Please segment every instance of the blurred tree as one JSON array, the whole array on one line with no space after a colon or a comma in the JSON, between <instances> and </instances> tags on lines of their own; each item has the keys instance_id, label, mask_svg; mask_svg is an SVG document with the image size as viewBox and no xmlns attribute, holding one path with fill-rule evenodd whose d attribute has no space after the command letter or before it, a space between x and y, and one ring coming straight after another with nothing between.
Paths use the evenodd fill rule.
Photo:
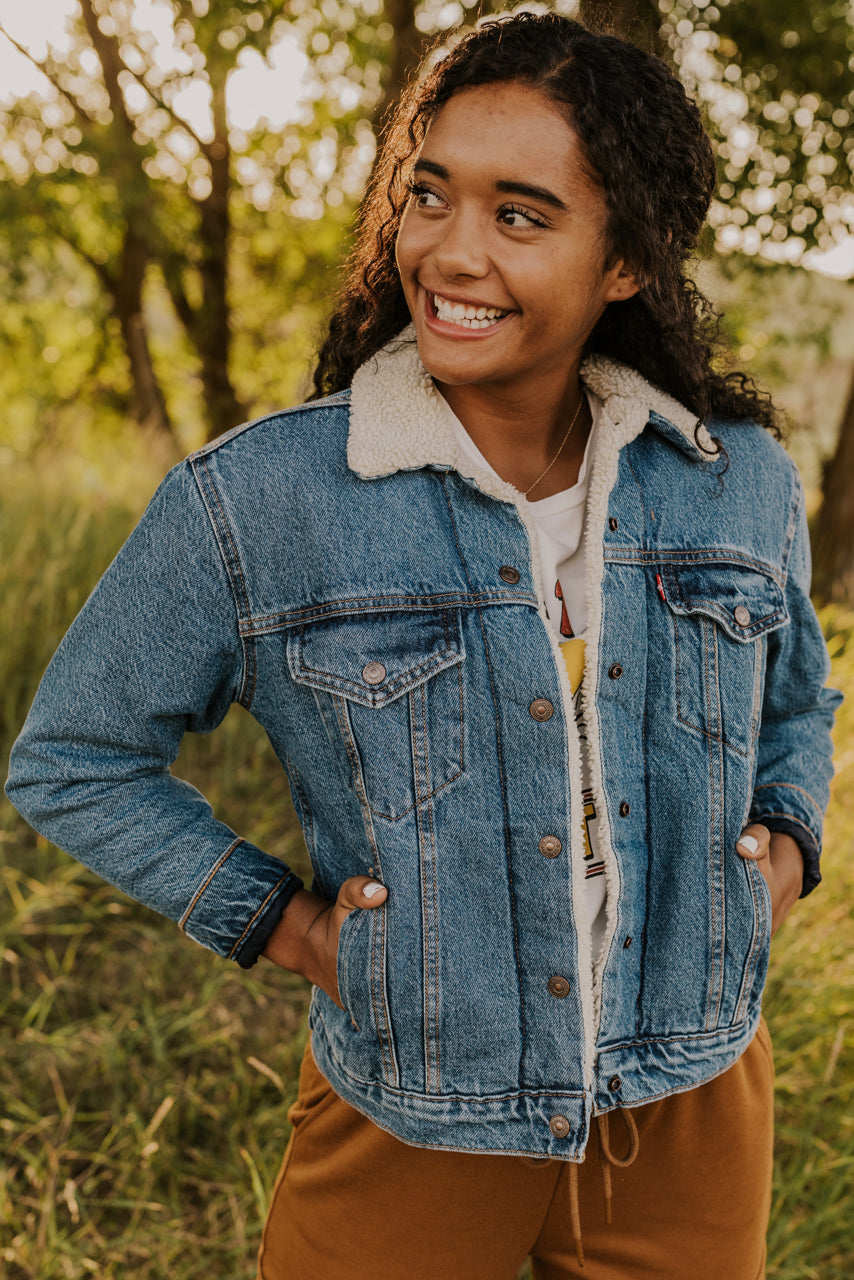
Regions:
<instances>
[{"instance_id":1,"label":"blurred tree","mask_svg":"<svg viewBox=\"0 0 854 1280\"><path fill-rule=\"evenodd\" d=\"M709 0L660 0L666 19L662 28L684 76L694 80L718 135L721 182L712 217L718 247L775 262L799 262L808 250L829 250L845 242L854 230L854 10L848 0ZM825 467L822 504L814 530L815 590L820 597L854 603L854 524L851 495L854 491L854 371L834 450Z\"/></svg>"},{"instance_id":2,"label":"blurred tree","mask_svg":"<svg viewBox=\"0 0 854 1280\"><path fill-rule=\"evenodd\" d=\"M710 219L719 251L736 252L773 264L801 262L807 251L829 250L847 241L854 231L854 193L851 180L854 163L854 10L848 0L655 0L580 0L580 16L599 25L603 17L619 33L651 48L651 28L658 27L659 48L668 49L681 74L706 110L716 145L721 181ZM814 587L819 597L854 603L854 371L839 428L836 447L824 466L823 499L813 537L815 562Z\"/></svg>"},{"instance_id":3,"label":"blurred tree","mask_svg":"<svg viewBox=\"0 0 854 1280\"><path fill-rule=\"evenodd\" d=\"M153 358L147 293L158 284L165 289L197 365L208 435L215 436L246 416L246 402L257 400L253 375L234 358L235 345L257 351L264 338L252 313L263 312L279 332L292 327L273 317L265 300L276 286L313 289L314 307L298 304L300 356L306 355L306 326L314 328L328 290L328 273L340 257L343 233L376 153L373 123L385 114L430 37L464 17L464 6L429 0L331 0L167 0L146 7L131 0L79 0L79 11L68 23L68 40L55 42L38 58L0 26L7 39L45 75L41 88L0 112L0 176L8 179L3 209L69 245L96 276L117 321L131 376L133 417L164 435L172 431L162 363ZM259 92L254 109L234 106L233 76L252 74ZM282 272L264 230L274 222L279 230ZM254 261L265 263L265 279L251 279L246 267ZM293 298L286 292L276 300L281 311L289 310ZM278 67L279 102L270 99L273 76ZM235 332L235 306L249 332ZM290 122L282 94L291 89ZM259 306L246 306L247 290Z\"/></svg>"}]
</instances>

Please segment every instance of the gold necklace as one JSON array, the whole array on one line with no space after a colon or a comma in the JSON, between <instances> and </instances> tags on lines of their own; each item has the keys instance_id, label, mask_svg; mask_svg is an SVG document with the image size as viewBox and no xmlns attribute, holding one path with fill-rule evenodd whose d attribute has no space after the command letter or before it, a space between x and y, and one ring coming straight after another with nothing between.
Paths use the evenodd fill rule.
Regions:
<instances>
[{"instance_id":1,"label":"gold necklace","mask_svg":"<svg viewBox=\"0 0 854 1280\"><path fill-rule=\"evenodd\" d=\"M578 418L585 397L582 389L580 395L579 402L571 421L558 449L544 470L537 478L523 493L526 499L530 493L545 477L556 463L566 444Z\"/></svg>"}]
</instances>

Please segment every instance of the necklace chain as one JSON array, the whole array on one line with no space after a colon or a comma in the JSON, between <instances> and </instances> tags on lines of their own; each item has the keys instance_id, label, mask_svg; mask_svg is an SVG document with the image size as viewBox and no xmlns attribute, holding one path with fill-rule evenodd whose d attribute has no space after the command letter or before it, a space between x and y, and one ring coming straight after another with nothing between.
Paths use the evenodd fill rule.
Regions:
<instances>
[{"instance_id":1,"label":"necklace chain","mask_svg":"<svg viewBox=\"0 0 854 1280\"><path fill-rule=\"evenodd\" d=\"M583 390L580 393L579 401L568 428L556 452L544 470L530 486L523 492L526 499L530 493L546 476L555 464L560 456L577 421L585 397Z\"/></svg>"}]
</instances>

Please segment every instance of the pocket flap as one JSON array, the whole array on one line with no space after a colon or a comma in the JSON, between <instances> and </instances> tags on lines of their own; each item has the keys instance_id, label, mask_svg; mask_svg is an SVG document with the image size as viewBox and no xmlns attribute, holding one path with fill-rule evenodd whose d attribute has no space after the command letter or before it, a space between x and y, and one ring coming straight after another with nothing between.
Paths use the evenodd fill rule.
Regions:
<instances>
[{"instance_id":1,"label":"pocket flap","mask_svg":"<svg viewBox=\"0 0 854 1280\"><path fill-rule=\"evenodd\" d=\"M787 623L789 619L782 588L772 576L760 569L732 563L716 562L697 562L688 564L667 564L662 566L661 573L667 601L673 612L682 615L704 615L719 623L728 635L738 642L746 643Z\"/></svg>"},{"instance_id":2,"label":"pocket flap","mask_svg":"<svg viewBox=\"0 0 854 1280\"><path fill-rule=\"evenodd\" d=\"M403 695L438 672L462 661L465 655L461 636L459 615L454 609L427 613L417 612L357 615L313 623L291 633L288 638L287 652L289 668L295 681L332 693L336 693L368 707L380 707Z\"/></svg>"}]
</instances>

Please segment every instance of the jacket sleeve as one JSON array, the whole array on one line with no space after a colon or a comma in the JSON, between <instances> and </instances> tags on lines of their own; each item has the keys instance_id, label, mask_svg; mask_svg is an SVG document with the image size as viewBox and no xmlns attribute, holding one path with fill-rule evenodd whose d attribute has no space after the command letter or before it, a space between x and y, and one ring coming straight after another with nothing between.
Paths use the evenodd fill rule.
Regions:
<instances>
[{"instance_id":1,"label":"jacket sleeve","mask_svg":"<svg viewBox=\"0 0 854 1280\"><path fill-rule=\"evenodd\" d=\"M831 734L835 710L841 701L840 692L824 687L830 666L822 631L809 595L811 567L809 540L801 487L798 479L786 589L789 624L770 634L764 697L758 749L758 769L749 819L765 824L770 830L788 832L800 844L805 867L803 897L820 882L819 864L823 819L829 797L829 785L833 772Z\"/></svg>"},{"instance_id":2,"label":"jacket sleeve","mask_svg":"<svg viewBox=\"0 0 854 1280\"><path fill-rule=\"evenodd\" d=\"M64 638L41 683L33 706L12 752L6 794L36 830L130 896L174 920L197 942L246 966L253 963L300 881L283 863L238 836L216 818L201 793L169 772L186 730L208 732L218 725L242 687L244 662L233 596L215 537L190 466L184 462L166 477L139 523Z\"/></svg>"}]
</instances>

